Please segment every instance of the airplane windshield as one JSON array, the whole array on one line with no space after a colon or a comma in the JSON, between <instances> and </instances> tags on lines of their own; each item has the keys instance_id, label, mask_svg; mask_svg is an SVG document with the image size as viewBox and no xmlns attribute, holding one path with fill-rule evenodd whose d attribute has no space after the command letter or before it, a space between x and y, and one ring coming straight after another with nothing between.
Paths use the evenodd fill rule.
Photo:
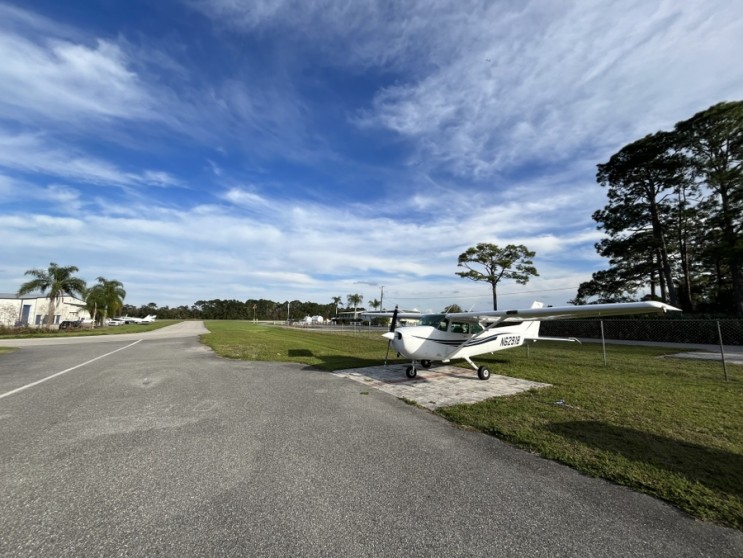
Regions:
<instances>
[{"instance_id":1,"label":"airplane windshield","mask_svg":"<svg viewBox=\"0 0 743 558\"><path fill-rule=\"evenodd\" d=\"M430 315L425 315L421 317L421 325L425 326L429 326L433 327L442 331L446 331L448 327L448 320L446 319L444 314L432 314Z\"/></svg>"}]
</instances>

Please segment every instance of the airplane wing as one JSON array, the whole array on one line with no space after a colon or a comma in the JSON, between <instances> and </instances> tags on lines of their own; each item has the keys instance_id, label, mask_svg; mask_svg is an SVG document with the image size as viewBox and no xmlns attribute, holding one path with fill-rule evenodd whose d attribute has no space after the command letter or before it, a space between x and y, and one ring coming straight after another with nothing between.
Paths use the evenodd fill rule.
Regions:
<instances>
[{"instance_id":1,"label":"airplane wing","mask_svg":"<svg viewBox=\"0 0 743 558\"><path fill-rule=\"evenodd\" d=\"M377 318L391 318L395 316L395 313L392 311L374 311L368 312L361 313L361 318L367 320ZM416 311L398 311L396 315L397 319L421 319L421 313Z\"/></svg>"},{"instance_id":2,"label":"airplane wing","mask_svg":"<svg viewBox=\"0 0 743 558\"><path fill-rule=\"evenodd\" d=\"M549 320L583 318L623 315L632 315L656 313L664 313L670 311L681 311L679 309L664 303L652 301L644 302L597 304L575 306L551 307L538 307L500 311L487 311L450 313L445 316L451 320L464 321L488 321L498 322L540 320Z\"/></svg>"}]
</instances>

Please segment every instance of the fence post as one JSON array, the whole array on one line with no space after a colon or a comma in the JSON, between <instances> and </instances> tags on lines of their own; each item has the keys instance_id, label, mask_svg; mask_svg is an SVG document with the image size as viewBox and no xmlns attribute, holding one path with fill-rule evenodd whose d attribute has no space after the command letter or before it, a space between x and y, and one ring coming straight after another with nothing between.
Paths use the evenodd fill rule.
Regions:
<instances>
[{"instance_id":1,"label":"fence post","mask_svg":"<svg viewBox=\"0 0 743 558\"><path fill-rule=\"evenodd\" d=\"M607 367L607 360L606 347L604 331L604 324L603 320L600 320L601 335L602 343L603 356L604 362L604 366Z\"/></svg>"},{"instance_id":2,"label":"fence post","mask_svg":"<svg viewBox=\"0 0 743 558\"><path fill-rule=\"evenodd\" d=\"M725 380L727 383L728 377L724 347L719 320L717 320L717 324L718 336L723 367Z\"/></svg>"}]
</instances>

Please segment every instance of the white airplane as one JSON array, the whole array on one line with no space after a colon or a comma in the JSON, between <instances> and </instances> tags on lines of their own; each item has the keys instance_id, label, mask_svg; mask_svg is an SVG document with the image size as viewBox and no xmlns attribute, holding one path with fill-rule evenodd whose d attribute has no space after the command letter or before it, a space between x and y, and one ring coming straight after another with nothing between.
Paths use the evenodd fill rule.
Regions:
<instances>
[{"instance_id":1,"label":"white airplane","mask_svg":"<svg viewBox=\"0 0 743 558\"><path fill-rule=\"evenodd\" d=\"M156 315L149 315L144 318L132 317L125 316L117 319L122 320L124 324L143 324L147 323L154 322L156 318Z\"/></svg>"},{"instance_id":2,"label":"white airplane","mask_svg":"<svg viewBox=\"0 0 743 558\"><path fill-rule=\"evenodd\" d=\"M393 319L389 331L383 335L400 356L412 359L412 364L406 368L406 375L410 378L416 378L418 366L428 369L433 361L449 362L454 359L463 359L477 371L479 379L486 380L490 377L490 370L485 366L476 366L470 357L517 347L528 341L544 340L561 341L578 341L573 338L539 337L540 320L549 320L657 313L680 310L664 303L649 301L645 302L603 304L557 307L544 307L542 303L535 302L530 309L521 309L501 311L461 312L421 315L420 325L395 328L396 322L403 314L396 311L387 315Z\"/></svg>"}]
</instances>

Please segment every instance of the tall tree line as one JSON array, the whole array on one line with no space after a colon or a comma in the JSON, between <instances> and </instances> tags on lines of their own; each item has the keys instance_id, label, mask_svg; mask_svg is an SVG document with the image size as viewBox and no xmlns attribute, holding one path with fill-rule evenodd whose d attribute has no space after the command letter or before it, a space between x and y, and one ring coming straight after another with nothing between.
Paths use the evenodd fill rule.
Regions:
<instances>
[{"instance_id":1,"label":"tall tree line","mask_svg":"<svg viewBox=\"0 0 743 558\"><path fill-rule=\"evenodd\" d=\"M304 302L297 300L280 302L262 299L234 300L213 299L211 300L200 300L189 306L167 307L158 307L156 303L151 303L138 307L131 305L124 305L122 313L131 316L143 317L151 313L156 313L158 319L219 319L242 320L269 320L284 321L288 319L294 320L310 316L319 315L325 318L334 317L336 310L336 303L321 304L313 302Z\"/></svg>"},{"instance_id":2,"label":"tall tree line","mask_svg":"<svg viewBox=\"0 0 743 558\"><path fill-rule=\"evenodd\" d=\"M633 299L638 289L649 288L652 297L689 311L714 311L743 315L743 101L719 103L675 125L674 130L656 132L625 146L605 163L598 165L597 182L607 190L608 204L592 216L607 236L595 246L599 254L609 259L610 268L592 274L592 279L580 285L575 302L583 303L590 299L611 302Z\"/></svg>"}]
</instances>

